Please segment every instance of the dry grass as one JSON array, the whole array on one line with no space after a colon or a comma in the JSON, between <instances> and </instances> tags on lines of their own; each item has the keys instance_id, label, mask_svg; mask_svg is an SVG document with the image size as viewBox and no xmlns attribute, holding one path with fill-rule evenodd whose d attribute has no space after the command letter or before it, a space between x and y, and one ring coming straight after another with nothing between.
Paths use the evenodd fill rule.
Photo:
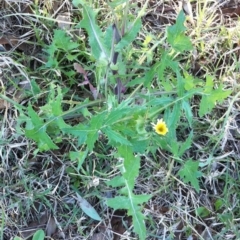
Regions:
<instances>
[{"instance_id":1,"label":"dry grass","mask_svg":"<svg viewBox=\"0 0 240 240\"><path fill-rule=\"evenodd\" d=\"M90 155L83 165L85 172L81 175L76 174L76 167L67 157L67 153L72 147L71 139L66 139L61 149L44 153L38 152L36 146L21 134L21 127L16 124L19 115L17 103L26 106L29 100L29 84L34 78L42 88L34 107L42 105L50 80L57 81L57 76L62 87L69 86L65 77L58 72L54 74L38 68L45 62L42 51L45 44L50 44L53 36L53 29L65 27L67 32L77 38L79 33L73 28L75 19L79 18L78 12L69 1L35 1L35 4L30 1L5 1L0 2L0 27L2 34L0 42L6 51L0 53L0 74L1 95L6 97L0 99L1 122L0 135L0 199L1 223L0 240L7 240L17 236L28 238L39 228L46 229L46 234L53 239L136 239L131 233L131 220L122 212L114 213L104 204L104 198L113 196L114 192L106 187L105 182L118 171L113 167L117 162L111 149L106 149L104 143L98 146L99 151ZM191 1L193 18L187 22L188 33L194 45L194 50L192 54L181 59L181 67L203 80L207 74L215 75L216 83L223 83L225 87L233 90L232 96L215 108L211 115L200 118L195 114L195 135L193 146L185 153L187 158L201 160L201 171L205 174L201 179L201 190L200 195L177 178L179 166L173 157L160 150L156 155L142 154L142 164L136 186L136 193L149 193L153 196L143 210L147 218L148 239L191 239L226 239L240 239L239 228L240 207L239 202L240 117L239 110L239 74L240 20L232 14L223 14L229 8L227 4L210 1ZM177 1L168 1L149 1L147 12L143 19L144 24L142 37L148 32L159 37L169 24L173 24L180 8ZM77 186L82 195L92 204L102 217L103 221L99 223L85 216L77 204L72 186ZM99 18L102 24L112 20L105 1L93 1L97 7L101 7L102 11ZM185 129L179 132L180 139L184 139ZM135 1L139 8L145 1ZM197 110L198 99L192 104ZM12 104L8 103L7 99L14 100Z\"/></svg>"}]
</instances>

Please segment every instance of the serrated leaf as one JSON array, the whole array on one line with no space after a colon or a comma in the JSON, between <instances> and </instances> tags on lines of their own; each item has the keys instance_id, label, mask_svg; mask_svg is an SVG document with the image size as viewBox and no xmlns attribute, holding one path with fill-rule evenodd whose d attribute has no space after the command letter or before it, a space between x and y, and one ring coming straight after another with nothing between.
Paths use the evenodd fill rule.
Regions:
<instances>
[{"instance_id":1,"label":"serrated leaf","mask_svg":"<svg viewBox=\"0 0 240 240\"><path fill-rule=\"evenodd\" d=\"M69 125L65 123L61 116L63 113L62 108L62 104L63 96L61 88L58 85L57 88L57 92L56 94L55 87L57 87L53 84L51 84L50 89L50 91L47 104L46 104L40 108L45 115L52 120L50 120L51 125L55 125L54 128L56 125L60 128L58 129L69 127Z\"/></svg>"},{"instance_id":2,"label":"serrated leaf","mask_svg":"<svg viewBox=\"0 0 240 240\"><path fill-rule=\"evenodd\" d=\"M213 76L208 75L207 77L206 75L206 82L204 90L205 93L211 93L212 89L213 91L214 84L214 80Z\"/></svg>"},{"instance_id":3,"label":"serrated leaf","mask_svg":"<svg viewBox=\"0 0 240 240\"><path fill-rule=\"evenodd\" d=\"M150 141L149 139L145 139L141 140L137 139L131 139L132 146L133 150L133 152L142 154L145 153L146 150L149 145L149 141Z\"/></svg>"},{"instance_id":4,"label":"serrated leaf","mask_svg":"<svg viewBox=\"0 0 240 240\"><path fill-rule=\"evenodd\" d=\"M184 110L185 114L186 117L191 128L192 125L193 115L190 103L187 100L183 99L182 102L182 109Z\"/></svg>"},{"instance_id":5,"label":"serrated leaf","mask_svg":"<svg viewBox=\"0 0 240 240\"><path fill-rule=\"evenodd\" d=\"M218 88L214 90L213 87L214 83L213 81L213 77L209 76L207 76L206 81L205 91L206 95L203 95L200 103L199 112L199 116L201 117L206 114L212 111L212 110L215 106L216 102L221 102L231 94L231 90L223 90L223 85L221 84Z\"/></svg>"},{"instance_id":6,"label":"serrated leaf","mask_svg":"<svg viewBox=\"0 0 240 240\"><path fill-rule=\"evenodd\" d=\"M190 183L196 190L198 193L200 190L200 188L198 178L202 176L202 174L199 170L198 172L199 163L198 161L194 161L190 159L191 160L186 161L183 166L178 173L179 175L185 183Z\"/></svg>"},{"instance_id":7,"label":"serrated leaf","mask_svg":"<svg viewBox=\"0 0 240 240\"><path fill-rule=\"evenodd\" d=\"M123 171L123 176L125 179L127 183L129 190L132 191L134 186L135 180L139 173L140 163L140 158L134 156L132 150L130 146L119 146L118 148L118 152L120 155L120 156L124 158Z\"/></svg>"},{"instance_id":8,"label":"serrated leaf","mask_svg":"<svg viewBox=\"0 0 240 240\"><path fill-rule=\"evenodd\" d=\"M54 30L54 34L53 43L56 47L56 48L61 49L67 51L69 51L77 48L78 46L79 48L79 44L72 41L70 37L66 35L66 31L65 31L58 29L59 30Z\"/></svg>"},{"instance_id":9,"label":"serrated leaf","mask_svg":"<svg viewBox=\"0 0 240 240\"><path fill-rule=\"evenodd\" d=\"M177 76L177 91L178 97L183 97L185 91L184 84L185 86L184 82L184 79L181 75L179 71L176 72Z\"/></svg>"},{"instance_id":10,"label":"serrated leaf","mask_svg":"<svg viewBox=\"0 0 240 240\"><path fill-rule=\"evenodd\" d=\"M138 176L140 164L140 157L135 157L130 146L119 146L118 149L119 156L124 159L123 167L121 167L121 170L123 178L115 178L113 182L116 186L126 185L118 191L125 196L118 196L111 199L107 199L107 205L115 209L128 209L128 216L132 216L133 222L134 230L139 236L140 240L146 240L146 229L144 221L144 216L141 212L141 208L139 205L149 200L150 195L134 195L133 190L135 178Z\"/></svg>"},{"instance_id":11,"label":"serrated leaf","mask_svg":"<svg viewBox=\"0 0 240 240\"><path fill-rule=\"evenodd\" d=\"M135 40L137 35L138 34L140 30L142 25L141 20L139 17L133 24L131 28L121 39L119 43L118 43L114 49L116 52L120 52L123 48L127 46Z\"/></svg>"},{"instance_id":12,"label":"serrated leaf","mask_svg":"<svg viewBox=\"0 0 240 240\"><path fill-rule=\"evenodd\" d=\"M92 117L90 121L90 126L89 126L87 138L86 143L88 147L89 151L92 151L95 143L98 138L98 132L102 127L105 117L105 112L102 112Z\"/></svg>"},{"instance_id":13,"label":"serrated leaf","mask_svg":"<svg viewBox=\"0 0 240 240\"><path fill-rule=\"evenodd\" d=\"M127 115L127 114L132 112L133 111L131 107L129 106L120 107L122 106L120 105L115 109L111 110L111 112L107 115L105 120L104 123L105 126L109 126L119 121L122 117Z\"/></svg>"},{"instance_id":14,"label":"serrated leaf","mask_svg":"<svg viewBox=\"0 0 240 240\"><path fill-rule=\"evenodd\" d=\"M176 126L180 118L181 114L181 102L176 102L174 105L173 110L172 108L171 119L172 117L171 121L168 121L168 124L172 123L171 124L171 125Z\"/></svg>"},{"instance_id":15,"label":"serrated leaf","mask_svg":"<svg viewBox=\"0 0 240 240\"><path fill-rule=\"evenodd\" d=\"M115 177L109 181L105 183L109 186L116 187L124 186L125 185L125 181L123 177L124 176L117 176Z\"/></svg>"},{"instance_id":16,"label":"serrated leaf","mask_svg":"<svg viewBox=\"0 0 240 240\"><path fill-rule=\"evenodd\" d=\"M189 38L183 34L182 34L175 36L171 36L169 33L168 38L168 40L171 45L176 51L181 52L181 53L185 51L189 51L193 49L191 42ZM174 39L173 41L171 40Z\"/></svg>"},{"instance_id":17,"label":"serrated leaf","mask_svg":"<svg viewBox=\"0 0 240 240\"><path fill-rule=\"evenodd\" d=\"M136 130L139 135L146 134L147 132L145 128L146 126L146 118L142 116L138 116L138 119L136 121Z\"/></svg>"},{"instance_id":18,"label":"serrated leaf","mask_svg":"<svg viewBox=\"0 0 240 240\"><path fill-rule=\"evenodd\" d=\"M95 20L97 13L96 11L95 11L90 7L82 1L74 1L74 5L76 5L81 4L83 8L83 17L82 21L76 26L83 28L87 31L89 40L90 48L91 46L92 53L95 58L96 59L100 59L100 56L105 59L109 59L109 52L104 44L103 32L101 31L100 27L96 24Z\"/></svg>"},{"instance_id":19,"label":"serrated leaf","mask_svg":"<svg viewBox=\"0 0 240 240\"><path fill-rule=\"evenodd\" d=\"M131 142L130 142L120 134L120 133L113 130L109 127L107 127L102 130L107 136L109 141L112 145L116 145L116 143L120 143L122 145L127 145L131 146L132 145Z\"/></svg>"},{"instance_id":20,"label":"serrated leaf","mask_svg":"<svg viewBox=\"0 0 240 240\"><path fill-rule=\"evenodd\" d=\"M77 161L77 165L78 163L77 167L78 171L79 171L83 163L87 156L88 152L88 150L84 151L80 151L76 152L74 151L70 151L69 156L71 160L71 161L75 162L73 161Z\"/></svg>"},{"instance_id":21,"label":"serrated leaf","mask_svg":"<svg viewBox=\"0 0 240 240\"><path fill-rule=\"evenodd\" d=\"M104 42L105 46L109 46L109 49L111 45L112 47L113 35L113 27L111 26L109 26L106 30L104 34Z\"/></svg>"},{"instance_id":22,"label":"serrated leaf","mask_svg":"<svg viewBox=\"0 0 240 240\"><path fill-rule=\"evenodd\" d=\"M83 198L77 193L75 194L77 194L77 198L79 205L83 211L85 213L90 217L95 220L99 221L103 220L101 218L94 208L90 205L88 201Z\"/></svg>"},{"instance_id":23,"label":"serrated leaf","mask_svg":"<svg viewBox=\"0 0 240 240\"><path fill-rule=\"evenodd\" d=\"M183 11L180 11L179 15L177 16L176 23L172 26L168 27L168 31L175 33L177 35L178 35L185 31L186 29L186 27L184 25L185 19L185 15Z\"/></svg>"},{"instance_id":24,"label":"serrated leaf","mask_svg":"<svg viewBox=\"0 0 240 240\"><path fill-rule=\"evenodd\" d=\"M150 106L159 106L157 107L161 106L164 106L173 102L174 100L174 98L172 97L163 97L165 96L161 97L157 98L157 97L152 99L147 103L149 107Z\"/></svg>"},{"instance_id":25,"label":"serrated leaf","mask_svg":"<svg viewBox=\"0 0 240 240\"><path fill-rule=\"evenodd\" d=\"M142 195L138 194L140 195L134 195L133 193L132 199L134 203L138 205L138 204L142 204L148 201L151 197L151 195L147 195L141 194Z\"/></svg>"},{"instance_id":26,"label":"serrated leaf","mask_svg":"<svg viewBox=\"0 0 240 240\"><path fill-rule=\"evenodd\" d=\"M185 17L183 11L181 11L178 16L176 20L176 24L167 28L167 40L172 47L177 51L181 52L189 50L192 50L193 48L190 40L189 37L185 36L184 32L186 29L184 25Z\"/></svg>"},{"instance_id":27,"label":"serrated leaf","mask_svg":"<svg viewBox=\"0 0 240 240\"><path fill-rule=\"evenodd\" d=\"M26 129L25 132L26 137L27 137L35 141L38 145L39 150L42 151L47 151L53 149L58 149L58 146L54 144L50 137L49 136L46 132L46 130L43 126L42 128L36 128L29 130Z\"/></svg>"},{"instance_id":28,"label":"serrated leaf","mask_svg":"<svg viewBox=\"0 0 240 240\"><path fill-rule=\"evenodd\" d=\"M132 215L133 224L134 228L134 231L139 235L139 239L141 240L145 240L146 238L146 229L144 221L145 217L139 209L135 209L134 213L132 208L128 212L128 214Z\"/></svg>"},{"instance_id":29,"label":"serrated leaf","mask_svg":"<svg viewBox=\"0 0 240 240\"><path fill-rule=\"evenodd\" d=\"M39 230L37 230L34 234L32 240L44 240L45 236L45 234L43 230L41 229Z\"/></svg>"},{"instance_id":30,"label":"serrated leaf","mask_svg":"<svg viewBox=\"0 0 240 240\"><path fill-rule=\"evenodd\" d=\"M35 126L37 128L41 128L44 124L43 118L42 120L38 115L33 109L30 103L27 109L28 111L28 115L30 118L33 126Z\"/></svg>"},{"instance_id":31,"label":"serrated leaf","mask_svg":"<svg viewBox=\"0 0 240 240\"><path fill-rule=\"evenodd\" d=\"M116 210L117 209L129 209L130 205L130 199L128 197L122 196L116 196L116 197L109 199L105 200L107 201L107 205L110 207L111 207Z\"/></svg>"},{"instance_id":32,"label":"serrated leaf","mask_svg":"<svg viewBox=\"0 0 240 240\"><path fill-rule=\"evenodd\" d=\"M180 148L178 153L178 157L181 157L185 152L185 151L191 147L193 135L193 134L192 130L191 132L185 142L184 142L180 144Z\"/></svg>"},{"instance_id":33,"label":"serrated leaf","mask_svg":"<svg viewBox=\"0 0 240 240\"><path fill-rule=\"evenodd\" d=\"M78 137L78 145L80 145L86 143L86 141L88 133L89 130L88 130L86 125L80 124L79 125L74 127L68 128L64 128L61 130L65 133L71 134L72 135Z\"/></svg>"},{"instance_id":34,"label":"serrated leaf","mask_svg":"<svg viewBox=\"0 0 240 240\"><path fill-rule=\"evenodd\" d=\"M43 121L37 114L33 109L31 105L29 105L27 109L28 109L28 114L31 120L32 126L31 128L25 129L25 134L28 138L32 139L37 142L39 150L42 151L46 151L52 149L58 149L58 148L53 142L49 136L46 132L46 127L44 122Z\"/></svg>"},{"instance_id":35,"label":"serrated leaf","mask_svg":"<svg viewBox=\"0 0 240 240\"><path fill-rule=\"evenodd\" d=\"M174 72L178 72L178 62L174 61L170 55L166 52L164 51L161 57L160 63L158 65L157 70L156 70L158 74L158 78L164 86L166 91L168 88L166 84L164 83L169 83L166 80L165 74L164 74L166 69L169 68L171 68Z\"/></svg>"}]
</instances>

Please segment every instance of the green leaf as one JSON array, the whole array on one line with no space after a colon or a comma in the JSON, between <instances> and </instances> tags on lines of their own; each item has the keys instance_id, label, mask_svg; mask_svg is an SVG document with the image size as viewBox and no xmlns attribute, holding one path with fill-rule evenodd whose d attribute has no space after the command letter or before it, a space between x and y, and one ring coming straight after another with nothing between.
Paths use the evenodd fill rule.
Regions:
<instances>
[{"instance_id":1,"label":"green leaf","mask_svg":"<svg viewBox=\"0 0 240 240\"><path fill-rule=\"evenodd\" d=\"M39 230L37 230L34 234L32 240L44 240L45 236L45 234L43 230L41 229Z\"/></svg>"},{"instance_id":2,"label":"green leaf","mask_svg":"<svg viewBox=\"0 0 240 240\"><path fill-rule=\"evenodd\" d=\"M139 135L143 135L147 133L146 128L145 130L146 126L146 117L140 115L136 121L136 130Z\"/></svg>"},{"instance_id":3,"label":"green leaf","mask_svg":"<svg viewBox=\"0 0 240 240\"><path fill-rule=\"evenodd\" d=\"M31 130L25 130L25 136L37 142L39 150L42 151L47 151L53 149L58 149L57 145L55 145L49 136L46 132L46 130L43 126L42 128L35 128Z\"/></svg>"},{"instance_id":4,"label":"green leaf","mask_svg":"<svg viewBox=\"0 0 240 240\"><path fill-rule=\"evenodd\" d=\"M106 30L104 34L104 46L109 46L109 49L111 45L112 47L113 35L113 28L111 24Z\"/></svg>"},{"instance_id":5,"label":"green leaf","mask_svg":"<svg viewBox=\"0 0 240 240\"><path fill-rule=\"evenodd\" d=\"M205 114L210 113L215 106L216 102L221 102L231 94L231 90L223 90L223 86L222 83L215 91L213 88L214 83L213 81L213 77L209 76L207 76L206 81L205 91L204 91L206 95L203 95L200 103L199 114L200 117L204 116Z\"/></svg>"},{"instance_id":6,"label":"green leaf","mask_svg":"<svg viewBox=\"0 0 240 240\"><path fill-rule=\"evenodd\" d=\"M215 211L217 211L221 209L224 205L224 201L221 199L217 199L215 203L214 202L214 207Z\"/></svg>"},{"instance_id":7,"label":"green leaf","mask_svg":"<svg viewBox=\"0 0 240 240\"><path fill-rule=\"evenodd\" d=\"M106 115L105 112L103 112L98 114L97 114L91 118L89 122L89 126L81 124L75 127L64 128L61 130L65 133L69 133L77 137L78 137L78 144L80 145L86 143L89 151L92 151L95 143L98 138L98 133L99 131L102 127L105 116Z\"/></svg>"},{"instance_id":8,"label":"green leaf","mask_svg":"<svg viewBox=\"0 0 240 240\"><path fill-rule=\"evenodd\" d=\"M58 149L58 148L53 142L49 136L46 132L46 127L43 121L37 114L33 109L31 105L29 105L27 109L28 109L28 114L31 120L32 126L30 129L25 129L25 134L28 138L32 139L37 142L39 150L42 151L46 151L52 149Z\"/></svg>"},{"instance_id":9,"label":"green leaf","mask_svg":"<svg viewBox=\"0 0 240 240\"><path fill-rule=\"evenodd\" d=\"M107 199L107 204L110 208L111 207L116 210L117 209L129 209L131 202L131 201L128 197L122 196L116 196L116 197L109 199Z\"/></svg>"},{"instance_id":10,"label":"green leaf","mask_svg":"<svg viewBox=\"0 0 240 240\"><path fill-rule=\"evenodd\" d=\"M80 151L76 152L74 151L70 151L69 156L71 160L71 161L75 162L73 161L77 161L78 165L77 167L78 171L79 171L83 163L87 156L88 152L88 150L84 151Z\"/></svg>"},{"instance_id":11,"label":"green leaf","mask_svg":"<svg viewBox=\"0 0 240 240\"><path fill-rule=\"evenodd\" d=\"M186 117L191 128L192 125L193 115L191 106L189 102L190 101L188 101L184 99L182 101L182 109L184 110L185 114Z\"/></svg>"},{"instance_id":12,"label":"green leaf","mask_svg":"<svg viewBox=\"0 0 240 240\"><path fill-rule=\"evenodd\" d=\"M77 198L79 205L83 211L85 213L90 217L95 220L99 221L103 220L101 218L94 208L90 205L88 201L83 198L77 193Z\"/></svg>"},{"instance_id":13,"label":"green leaf","mask_svg":"<svg viewBox=\"0 0 240 240\"><path fill-rule=\"evenodd\" d=\"M108 2L109 6L112 6L110 7L114 8L124 3L130 1L128 0L114 0L116 1Z\"/></svg>"},{"instance_id":14,"label":"green leaf","mask_svg":"<svg viewBox=\"0 0 240 240\"><path fill-rule=\"evenodd\" d=\"M72 135L78 137L78 144L79 146L85 143L86 143L86 141L88 133L89 130L88 130L86 125L80 124L79 125L74 127L68 128L64 128L62 129L63 133L67 133Z\"/></svg>"},{"instance_id":15,"label":"green leaf","mask_svg":"<svg viewBox=\"0 0 240 240\"><path fill-rule=\"evenodd\" d=\"M41 93L41 89L40 89L38 84L36 83L35 79L32 79L31 82L30 82L33 95L36 95Z\"/></svg>"},{"instance_id":16,"label":"green leaf","mask_svg":"<svg viewBox=\"0 0 240 240\"><path fill-rule=\"evenodd\" d=\"M169 131L165 137L168 139L169 143L174 144L174 139L176 139L176 129L178 125L179 120L180 120L182 108L181 110L181 103L179 100L178 102L176 101L172 109L171 108L167 108L165 111L164 115L164 119L167 119L166 124L167 122L167 126L169 130Z\"/></svg>"},{"instance_id":17,"label":"green leaf","mask_svg":"<svg viewBox=\"0 0 240 240\"><path fill-rule=\"evenodd\" d=\"M142 154L144 154L149 145L149 139L142 140L140 139L131 139L131 140L133 151L134 152Z\"/></svg>"},{"instance_id":18,"label":"green leaf","mask_svg":"<svg viewBox=\"0 0 240 240\"><path fill-rule=\"evenodd\" d=\"M166 106L166 105L171 103L175 100L174 99L173 97L167 97L161 96L163 97L157 97L150 100L147 104L149 106L158 106L158 107L162 106Z\"/></svg>"},{"instance_id":19,"label":"green leaf","mask_svg":"<svg viewBox=\"0 0 240 240\"><path fill-rule=\"evenodd\" d=\"M90 121L90 124L87 137L86 143L88 147L89 151L92 151L95 143L98 138L98 131L102 128L105 117L105 112L102 112L92 117Z\"/></svg>"},{"instance_id":20,"label":"green leaf","mask_svg":"<svg viewBox=\"0 0 240 240\"><path fill-rule=\"evenodd\" d=\"M110 144L114 146L115 144L117 147L116 143L120 143L122 145L127 145L131 146L132 145L131 142L128 141L127 138L123 137L120 133L113 130L109 127L107 127L102 130L107 136Z\"/></svg>"},{"instance_id":21,"label":"green leaf","mask_svg":"<svg viewBox=\"0 0 240 240\"><path fill-rule=\"evenodd\" d=\"M176 72L177 76L177 91L178 97L183 97L185 90L184 86L185 84L184 79L181 75L179 71Z\"/></svg>"},{"instance_id":22,"label":"green leaf","mask_svg":"<svg viewBox=\"0 0 240 240\"><path fill-rule=\"evenodd\" d=\"M137 35L138 34L140 30L142 25L141 20L140 18L137 18L134 22L132 26L122 38L119 43L118 43L114 49L116 52L120 52L124 47L129 46L129 44L135 40Z\"/></svg>"},{"instance_id":23,"label":"green leaf","mask_svg":"<svg viewBox=\"0 0 240 240\"><path fill-rule=\"evenodd\" d=\"M206 83L204 91L206 93L211 93L213 89L214 85L214 80L213 76L207 75L206 78Z\"/></svg>"},{"instance_id":24,"label":"green leaf","mask_svg":"<svg viewBox=\"0 0 240 240\"><path fill-rule=\"evenodd\" d=\"M203 207L198 207L196 210L196 215L202 218L208 217L210 214L210 212L207 208Z\"/></svg>"},{"instance_id":25,"label":"green leaf","mask_svg":"<svg viewBox=\"0 0 240 240\"><path fill-rule=\"evenodd\" d=\"M137 209L137 205L140 204L147 202L151 197L150 195L134 195L133 193L131 199L128 198L124 196L118 196L114 198L107 199L107 205L115 209L126 209L128 210L132 203L133 202L136 206L135 208Z\"/></svg>"},{"instance_id":26,"label":"green leaf","mask_svg":"<svg viewBox=\"0 0 240 240\"><path fill-rule=\"evenodd\" d=\"M109 181L105 183L109 186L116 187L124 186L125 185L125 181L123 177L124 176L117 176L115 177Z\"/></svg>"},{"instance_id":27,"label":"green leaf","mask_svg":"<svg viewBox=\"0 0 240 240\"><path fill-rule=\"evenodd\" d=\"M142 204L148 201L151 197L151 195L147 195L141 194L142 195L138 194L140 195L134 195L133 193L132 198L133 202L136 204Z\"/></svg>"},{"instance_id":28,"label":"green leaf","mask_svg":"<svg viewBox=\"0 0 240 240\"><path fill-rule=\"evenodd\" d=\"M120 156L124 158L123 171L123 176L125 179L127 183L129 190L132 191L134 186L135 180L139 173L140 163L140 158L134 156L132 150L130 146L119 146L118 148L118 152L120 155Z\"/></svg>"},{"instance_id":29,"label":"green leaf","mask_svg":"<svg viewBox=\"0 0 240 240\"><path fill-rule=\"evenodd\" d=\"M144 216L140 210L141 209L130 209L128 212L129 215L132 215L133 220L133 224L134 230L137 234L138 232L139 238L141 240L145 240L146 238L146 229L144 221L145 216Z\"/></svg>"},{"instance_id":30,"label":"green leaf","mask_svg":"<svg viewBox=\"0 0 240 240\"><path fill-rule=\"evenodd\" d=\"M124 159L123 167L122 165L121 169L122 175L121 177L117 177L113 178L109 184L115 187L125 186L118 191L123 196L117 196L111 199L107 199L107 205L115 209L124 209L128 210L128 216L132 216L133 222L134 230L139 236L140 240L146 240L146 229L144 221L144 216L141 212L141 208L139 205L144 203L144 202L148 201L151 196L149 195L134 195L133 191L134 185L135 180L139 173L140 163L140 158L135 156L132 151L131 147L127 146L119 146L118 149L119 156Z\"/></svg>"},{"instance_id":31,"label":"green leaf","mask_svg":"<svg viewBox=\"0 0 240 240\"><path fill-rule=\"evenodd\" d=\"M111 110L107 115L105 120L104 123L105 126L109 126L117 122L125 116L133 112L133 109L128 104L127 107L123 101L122 103L115 108L111 109Z\"/></svg>"},{"instance_id":32,"label":"green leaf","mask_svg":"<svg viewBox=\"0 0 240 240\"><path fill-rule=\"evenodd\" d=\"M82 1L73 1L74 5L78 5L79 3L82 5L83 9L83 18L81 22L76 26L82 28L83 28L87 31L89 40L90 48L91 46L92 53L95 58L96 59L100 59L100 57L105 59L109 59L110 50L104 45L104 40L103 33L100 28L96 23L95 20L97 12L95 11L90 7Z\"/></svg>"},{"instance_id":33,"label":"green leaf","mask_svg":"<svg viewBox=\"0 0 240 240\"><path fill-rule=\"evenodd\" d=\"M56 47L56 48L61 49L65 51L69 51L75 49L79 47L79 44L72 41L70 37L66 35L66 31L65 31L58 29L59 30L54 30L54 34L53 43Z\"/></svg>"},{"instance_id":34,"label":"green leaf","mask_svg":"<svg viewBox=\"0 0 240 240\"><path fill-rule=\"evenodd\" d=\"M55 129L57 125L59 128L60 129L64 128L69 127L69 125L65 123L62 117L63 112L62 109L62 105L63 95L60 86L57 86L57 92L57 94L55 89L56 87L54 84L51 84L50 87L50 91L47 104L46 104L40 108L45 115L49 118L52 119L48 122L52 125L53 125Z\"/></svg>"},{"instance_id":35,"label":"green leaf","mask_svg":"<svg viewBox=\"0 0 240 240\"><path fill-rule=\"evenodd\" d=\"M187 161L186 161L184 165L178 173L179 175L185 183L191 182L190 183L196 190L198 193L200 190L200 188L198 178L202 176L202 173L198 171L199 163L198 161L192 161L191 159Z\"/></svg>"},{"instance_id":36,"label":"green leaf","mask_svg":"<svg viewBox=\"0 0 240 240\"><path fill-rule=\"evenodd\" d=\"M193 134L192 130L185 142L181 143L183 142L180 143L180 148L178 153L178 157L181 157L185 152L185 151L191 147L193 135Z\"/></svg>"},{"instance_id":37,"label":"green leaf","mask_svg":"<svg viewBox=\"0 0 240 240\"><path fill-rule=\"evenodd\" d=\"M157 68L158 78L161 82L163 85L166 91L170 89L168 89L169 80L166 80L165 74L164 74L166 69L169 68L173 70L174 72L178 72L179 71L178 62L173 60L171 56L166 52L164 51L161 57L160 63L158 63Z\"/></svg>"},{"instance_id":38,"label":"green leaf","mask_svg":"<svg viewBox=\"0 0 240 240\"><path fill-rule=\"evenodd\" d=\"M185 32L186 29L184 25L185 17L183 11L181 11L178 16L176 20L176 24L167 28L167 40L172 47L177 51L179 52L183 52L188 50L192 50L193 48L190 40L189 37L185 36L184 32Z\"/></svg>"}]
</instances>

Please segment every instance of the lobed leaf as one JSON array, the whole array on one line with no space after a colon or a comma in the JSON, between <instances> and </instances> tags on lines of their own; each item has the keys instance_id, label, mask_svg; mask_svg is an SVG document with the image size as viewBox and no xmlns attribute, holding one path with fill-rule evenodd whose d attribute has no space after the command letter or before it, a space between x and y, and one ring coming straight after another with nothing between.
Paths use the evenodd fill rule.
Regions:
<instances>
[{"instance_id":1,"label":"lobed leaf","mask_svg":"<svg viewBox=\"0 0 240 240\"><path fill-rule=\"evenodd\" d=\"M72 41L70 37L66 35L66 31L65 31L58 29L54 31L53 45L57 46L56 47L56 48L61 49L67 51L69 51L77 48L80 45L77 43Z\"/></svg>"},{"instance_id":2,"label":"lobed leaf","mask_svg":"<svg viewBox=\"0 0 240 240\"><path fill-rule=\"evenodd\" d=\"M128 212L128 214L132 216L133 223L134 229L135 232L139 235L139 239L141 240L145 240L146 238L146 230L145 223L144 221L145 217L142 213L139 208L133 208L135 209L130 209Z\"/></svg>"},{"instance_id":3,"label":"lobed leaf","mask_svg":"<svg viewBox=\"0 0 240 240\"><path fill-rule=\"evenodd\" d=\"M185 17L183 11L181 11L178 16L176 20L176 24L167 28L167 40L172 47L177 51L179 52L183 52L188 50L192 50L193 48L190 40L189 37L185 36L184 32L185 32L186 29L184 25Z\"/></svg>"},{"instance_id":4,"label":"lobed leaf","mask_svg":"<svg viewBox=\"0 0 240 240\"><path fill-rule=\"evenodd\" d=\"M73 1L73 4L77 6L77 5L81 4L83 8L83 18L79 24L78 23L77 27L83 28L87 31L89 40L90 48L91 46L92 53L95 58L96 59L100 59L98 58L103 57L105 59L109 59L109 51L108 51L106 46L105 46L103 33L100 28L96 23L95 20L97 12L95 11L90 7L83 1L82 1L77 0Z\"/></svg>"},{"instance_id":5,"label":"lobed leaf","mask_svg":"<svg viewBox=\"0 0 240 240\"><path fill-rule=\"evenodd\" d=\"M132 145L131 142L128 141L127 138L123 137L120 133L113 130L109 127L107 127L102 130L107 136L110 144L114 145L113 146L119 143L122 145L127 145L131 146Z\"/></svg>"},{"instance_id":6,"label":"lobed leaf","mask_svg":"<svg viewBox=\"0 0 240 240\"><path fill-rule=\"evenodd\" d=\"M49 136L46 132L46 127L44 122L43 121L33 109L31 105L29 105L27 109L28 109L28 114L31 120L32 126L30 129L25 129L25 133L26 137L27 137L34 140L38 145L39 150L42 151L46 151L52 149L58 149L57 145L55 145L51 138Z\"/></svg>"},{"instance_id":7,"label":"lobed leaf","mask_svg":"<svg viewBox=\"0 0 240 240\"><path fill-rule=\"evenodd\" d=\"M125 185L125 181L123 177L124 176L117 176L115 177L109 181L105 183L109 186L116 187L124 186Z\"/></svg>"},{"instance_id":8,"label":"lobed leaf","mask_svg":"<svg viewBox=\"0 0 240 240\"><path fill-rule=\"evenodd\" d=\"M216 102L221 102L231 94L231 90L223 90L223 85L221 84L217 89L213 89L214 82L213 81L213 77L209 76L207 76L206 79L206 84L204 93L207 95L203 95L200 103L199 112L199 116L201 117L206 114L212 111L212 110L215 106Z\"/></svg>"},{"instance_id":9,"label":"lobed leaf","mask_svg":"<svg viewBox=\"0 0 240 240\"><path fill-rule=\"evenodd\" d=\"M184 165L181 169L178 174L180 174L179 175L185 183L191 182L190 183L196 190L198 193L200 190L200 188L198 178L202 176L202 174L199 170L198 172L199 163L198 161L194 161L190 159L191 160L186 161Z\"/></svg>"},{"instance_id":10,"label":"lobed leaf","mask_svg":"<svg viewBox=\"0 0 240 240\"><path fill-rule=\"evenodd\" d=\"M86 142L87 136L89 130L88 130L86 125L80 124L77 126L68 128L64 128L61 130L65 133L71 134L72 135L78 137L78 145L84 144Z\"/></svg>"}]
</instances>

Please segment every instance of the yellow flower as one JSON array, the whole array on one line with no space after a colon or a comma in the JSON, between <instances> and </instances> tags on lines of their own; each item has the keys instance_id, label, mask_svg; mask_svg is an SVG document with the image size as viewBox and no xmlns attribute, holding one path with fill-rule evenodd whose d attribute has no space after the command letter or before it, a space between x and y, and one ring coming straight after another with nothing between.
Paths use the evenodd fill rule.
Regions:
<instances>
[{"instance_id":1,"label":"yellow flower","mask_svg":"<svg viewBox=\"0 0 240 240\"><path fill-rule=\"evenodd\" d=\"M152 123L153 128L157 134L162 135L167 135L165 134L169 131L168 130L166 123L162 120L164 119L158 119L157 124Z\"/></svg>"}]
</instances>

